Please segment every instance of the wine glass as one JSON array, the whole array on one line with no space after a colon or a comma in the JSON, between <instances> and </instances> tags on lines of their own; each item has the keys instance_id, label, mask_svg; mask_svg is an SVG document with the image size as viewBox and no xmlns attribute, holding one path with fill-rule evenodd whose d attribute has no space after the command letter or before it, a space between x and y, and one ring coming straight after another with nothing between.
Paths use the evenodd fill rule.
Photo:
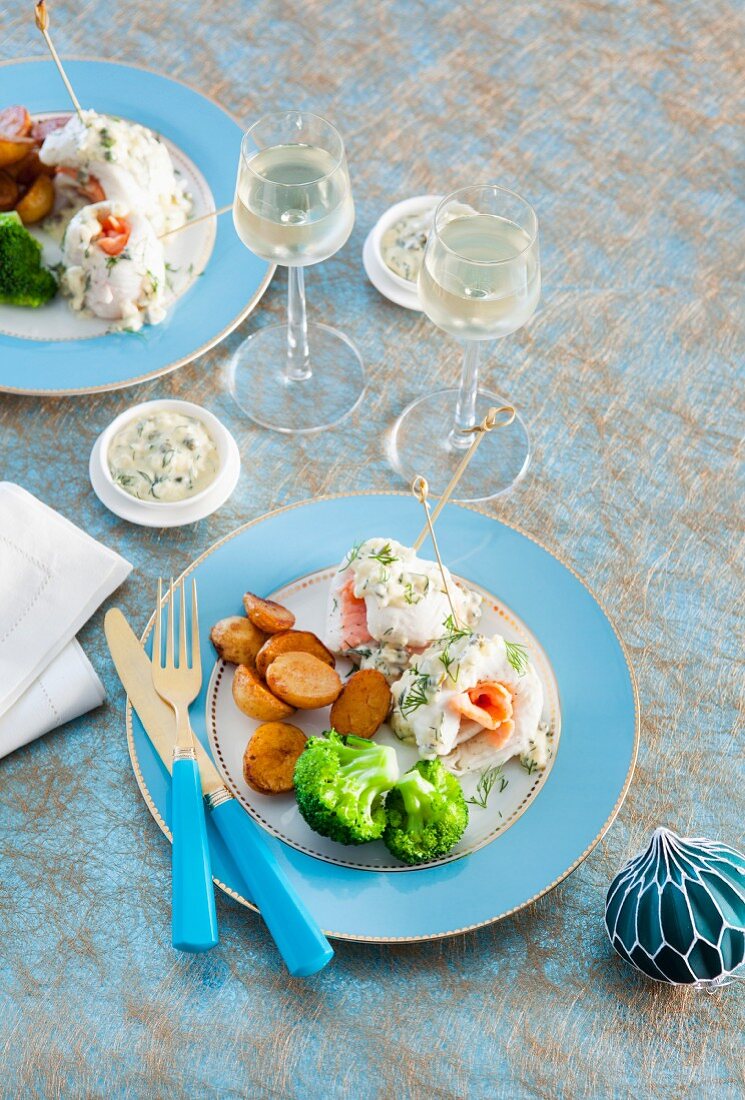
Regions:
<instances>
[{"instance_id":1,"label":"wine glass","mask_svg":"<svg viewBox=\"0 0 745 1100\"><path fill-rule=\"evenodd\" d=\"M418 473L426 476L432 495L441 495L473 439L472 428L484 419L490 407L505 405L504 398L479 388L481 341L505 337L525 325L536 309L540 294L540 269L537 216L528 202L510 190L492 184L465 187L443 198L436 210L418 280L418 291L423 311L439 328L464 341L465 351L459 389L445 389L419 398L406 408L394 426L391 444L391 460L396 470L410 482ZM529 435L518 414L510 424L486 434L458 485L455 499L466 501L486 500L507 491L524 475L530 460Z\"/></svg>"},{"instance_id":2,"label":"wine glass","mask_svg":"<svg viewBox=\"0 0 745 1100\"><path fill-rule=\"evenodd\" d=\"M303 267L324 261L346 243L354 224L354 207L343 142L338 132L327 120L308 112L291 110L268 114L252 125L242 139L233 212L234 225L243 244L262 259L288 267L288 323L266 326L247 338L236 351L229 366L229 385L234 398L246 415L264 427L287 433L313 431L332 426L349 414L361 400L365 384L362 360L353 343L345 335L325 325L307 322Z\"/></svg>"}]
</instances>

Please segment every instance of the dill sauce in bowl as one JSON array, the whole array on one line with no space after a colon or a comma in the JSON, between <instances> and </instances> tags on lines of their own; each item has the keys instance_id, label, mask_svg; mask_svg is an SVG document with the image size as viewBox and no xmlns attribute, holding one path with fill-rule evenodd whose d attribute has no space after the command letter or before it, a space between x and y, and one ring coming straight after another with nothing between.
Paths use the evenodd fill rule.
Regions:
<instances>
[{"instance_id":1,"label":"dill sauce in bowl","mask_svg":"<svg viewBox=\"0 0 745 1100\"><path fill-rule=\"evenodd\" d=\"M100 460L105 478L115 491L149 509L166 508L170 505L189 503L199 500L214 486L224 469L227 458L227 431L211 413L192 403L181 401L160 400L142 404L116 418L103 433Z\"/></svg>"}]
</instances>

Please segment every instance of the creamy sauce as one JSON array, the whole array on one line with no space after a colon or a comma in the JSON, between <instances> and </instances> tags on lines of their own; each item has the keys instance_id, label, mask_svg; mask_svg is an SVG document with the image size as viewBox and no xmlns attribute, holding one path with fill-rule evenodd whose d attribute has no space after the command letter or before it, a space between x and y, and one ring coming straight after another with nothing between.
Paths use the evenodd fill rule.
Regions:
<instances>
[{"instance_id":1,"label":"creamy sauce","mask_svg":"<svg viewBox=\"0 0 745 1100\"><path fill-rule=\"evenodd\" d=\"M106 116L85 110L80 118L73 114L65 126L48 134L38 155L43 163L75 170L74 182L83 188L94 178L108 199L121 201L150 220L157 234L181 226L186 220L193 205L184 181L178 178L167 147L155 133L142 125L112 116Z\"/></svg>"},{"instance_id":2,"label":"creamy sauce","mask_svg":"<svg viewBox=\"0 0 745 1100\"><path fill-rule=\"evenodd\" d=\"M543 689L534 667L525 656L516 660L519 672L511 662L507 644L501 634L488 637L478 634L460 632L440 639L420 656L413 659L411 666L392 687L393 705L391 724L395 733L403 740L416 745L422 757L444 756L443 763L457 774L504 762L516 755L534 760L539 767L546 763L546 728L540 722L543 705ZM496 681L508 688L512 696L514 731L506 743L497 749L476 723L464 720L450 705L452 699L483 681Z\"/></svg>"},{"instance_id":3,"label":"creamy sauce","mask_svg":"<svg viewBox=\"0 0 745 1100\"><path fill-rule=\"evenodd\" d=\"M155 324L164 319L167 287L163 249L146 218L128 210L125 204L110 200L86 206L75 215L66 231L63 250L63 264L65 268L60 284L63 293L68 296L73 310L116 322L116 328L137 331L144 323ZM125 248L116 256L107 255L101 248L101 219L109 215L118 216L130 226L130 235Z\"/></svg>"},{"instance_id":4,"label":"creamy sauce","mask_svg":"<svg viewBox=\"0 0 745 1100\"><path fill-rule=\"evenodd\" d=\"M427 236L431 229L434 211L431 206L422 210L402 217L383 233L380 246L382 258L387 267L401 278L412 283L416 283L421 266L427 241Z\"/></svg>"},{"instance_id":5,"label":"creamy sauce","mask_svg":"<svg viewBox=\"0 0 745 1100\"><path fill-rule=\"evenodd\" d=\"M385 644L381 645L371 642L366 645L360 645L351 650L346 654L362 669L373 669L381 672L389 683L398 680L409 665L411 658L411 652L404 647L392 644Z\"/></svg>"},{"instance_id":6,"label":"creamy sauce","mask_svg":"<svg viewBox=\"0 0 745 1100\"><path fill-rule=\"evenodd\" d=\"M52 212L43 221L42 228L58 245L62 245L68 225L75 215L91 202L87 197L78 193L71 187L60 186L55 179L55 204Z\"/></svg>"},{"instance_id":7,"label":"creamy sauce","mask_svg":"<svg viewBox=\"0 0 745 1100\"><path fill-rule=\"evenodd\" d=\"M363 543L349 555L348 567L353 576L353 589L355 597L365 599L367 610L367 628L372 637L382 643L418 647L426 645L443 634L445 621L452 614L438 563L419 558L414 550L390 539L372 538ZM454 582L446 568L446 574L459 619L464 625L474 626L481 614L481 597L474 591L462 588Z\"/></svg>"},{"instance_id":8,"label":"creamy sauce","mask_svg":"<svg viewBox=\"0 0 745 1100\"><path fill-rule=\"evenodd\" d=\"M152 501L181 501L198 494L213 482L219 470L219 451L204 424L198 419L176 412L164 411L133 419L119 430L110 443L107 458L112 478L122 489L137 499Z\"/></svg>"}]
</instances>

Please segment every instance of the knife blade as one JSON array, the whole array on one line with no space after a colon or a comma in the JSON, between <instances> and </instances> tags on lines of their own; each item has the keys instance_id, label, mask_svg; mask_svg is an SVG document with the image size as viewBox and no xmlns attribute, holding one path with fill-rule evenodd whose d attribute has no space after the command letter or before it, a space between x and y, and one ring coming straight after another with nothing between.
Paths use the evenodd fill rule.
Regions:
<instances>
[{"instance_id":1,"label":"knife blade","mask_svg":"<svg viewBox=\"0 0 745 1100\"><path fill-rule=\"evenodd\" d=\"M108 645L118 676L154 747L165 766L171 771L176 728L174 713L171 707L162 700L153 687L150 660L120 609L112 608L105 614L104 629ZM196 736L195 738L197 761L204 796L212 795L226 788L222 778Z\"/></svg>"},{"instance_id":2,"label":"knife blade","mask_svg":"<svg viewBox=\"0 0 745 1100\"><path fill-rule=\"evenodd\" d=\"M198 770L210 816L247 887L240 892L254 900L290 973L296 977L309 977L327 965L333 956L333 948L280 866L261 830L228 789L208 755L195 736ZM154 748L170 772L176 728L173 713L156 692L152 680L150 660L122 612L116 607L107 612L104 622L105 635L118 676Z\"/></svg>"}]
</instances>

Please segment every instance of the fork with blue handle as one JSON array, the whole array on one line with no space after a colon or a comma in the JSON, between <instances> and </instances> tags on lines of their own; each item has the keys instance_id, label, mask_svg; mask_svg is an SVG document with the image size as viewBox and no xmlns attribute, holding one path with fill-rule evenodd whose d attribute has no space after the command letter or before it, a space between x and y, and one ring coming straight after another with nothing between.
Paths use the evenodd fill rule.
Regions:
<instances>
[{"instance_id":1,"label":"fork with blue handle","mask_svg":"<svg viewBox=\"0 0 745 1100\"><path fill-rule=\"evenodd\" d=\"M261 830L222 783L192 735L191 746L197 750L197 766L207 767L214 775L207 774L207 792L202 801L202 788L197 775L201 815L203 821L203 801L207 804L213 822L255 901L290 974L295 977L308 977L323 968L334 955L331 945L281 869ZM149 733L162 759L168 751L157 734L164 725L157 714L153 714L148 699L139 697L132 700ZM120 612L115 610L108 613L112 631L116 629L125 648L134 647L134 657L142 651ZM192 623L191 662L195 669L199 663L199 643L196 586L192 579ZM159 581L158 600L152 656L161 655L160 613L162 586ZM186 638L183 580L180 585L180 638ZM195 859L200 870L203 850L198 846L189 853L182 844L182 857ZM209 895L202 877L203 892L196 900L208 905ZM174 920L176 912L176 856L174 851ZM177 823L175 809L171 821L175 849ZM181 942L185 942L183 927L180 931ZM169 620L170 635L173 614L171 610ZM175 787L171 802L175 807ZM175 606L170 595L169 608ZM201 685L201 665L198 679Z\"/></svg>"},{"instance_id":2,"label":"fork with blue handle","mask_svg":"<svg viewBox=\"0 0 745 1100\"><path fill-rule=\"evenodd\" d=\"M196 584L192 579L190 645L187 637L185 592L182 580L175 590L171 579L168 602L165 660L162 653L162 583L159 577L152 656L152 676L154 689L174 711L176 731L173 753L171 798L172 862L172 942L175 949L193 952L209 950L218 943L217 921L203 798L193 734L189 719L189 707L199 693L202 681ZM175 663L175 591L179 592L178 664Z\"/></svg>"}]
</instances>

